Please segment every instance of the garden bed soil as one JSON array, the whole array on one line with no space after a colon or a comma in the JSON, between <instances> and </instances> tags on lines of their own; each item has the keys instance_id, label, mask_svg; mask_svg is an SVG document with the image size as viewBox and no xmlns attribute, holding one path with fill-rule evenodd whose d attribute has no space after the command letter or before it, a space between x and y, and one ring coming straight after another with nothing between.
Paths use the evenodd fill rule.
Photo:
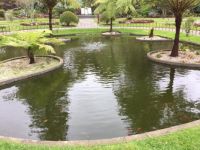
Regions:
<instances>
[{"instance_id":1,"label":"garden bed soil","mask_svg":"<svg viewBox=\"0 0 200 150\"><path fill-rule=\"evenodd\" d=\"M154 51L147 54L148 58L153 61L160 63L171 65L187 67L196 68L200 69L200 52L196 51L180 51L178 57L172 57L170 56L171 52L170 50L162 50L158 51Z\"/></svg>"},{"instance_id":2,"label":"garden bed soil","mask_svg":"<svg viewBox=\"0 0 200 150\"><path fill-rule=\"evenodd\" d=\"M59 57L53 56L39 56L34 59L36 59L36 63L34 64L29 64L29 60L27 57L23 57L15 58L7 60L0 62L0 86L14 82L20 80L24 79L45 73L53 70L58 68L58 67L62 66L63 62Z\"/></svg>"},{"instance_id":3,"label":"garden bed soil","mask_svg":"<svg viewBox=\"0 0 200 150\"><path fill-rule=\"evenodd\" d=\"M155 36L151 38L148 36L141 36L143 37L138 37L135 39L142 41L168 41L171 39L164 38L159 36Z\"/></svg>"},{"instance_id":4,"label":"garden bed soil","mask_svg":"<svg viewBox=\"0 0 200 150\"><path fill-rule=\"evenodd\" d=\"M102 35L107 36L117 36L122 34L119 32L114 31L112 32L106 32L102 33Z\"/></svg>"}]
</instances>

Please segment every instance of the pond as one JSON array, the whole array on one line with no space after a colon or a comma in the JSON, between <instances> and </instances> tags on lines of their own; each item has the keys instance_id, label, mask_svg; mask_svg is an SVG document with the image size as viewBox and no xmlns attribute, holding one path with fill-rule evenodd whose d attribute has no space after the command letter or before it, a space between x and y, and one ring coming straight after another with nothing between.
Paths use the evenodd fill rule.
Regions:
<instances>
[{"instance_id":1,"label":"pond","mask_svg":"<svg viewBox=\"0 0 200 150\"><path fill-rule=\"evenodd\" d=\"M62 68L51 73L35 78L19 82L5 87L1 87L0 92L0 135L21 138L41 140L89 140L111 138L137 134L164 128L189 122L195 120L200 119L200 96L199 92L200 86L200 71L180 68L173 68L156 64L149 61L146 56L147 52L152 50L167 49L172 47L172 42L155 42L151 43L135 41L135 37L130 36L114 37L88 36L80 36L64 46L56 48L57 54L63 58L65 62ZM16 56L24 55L24 51L9 48L7 49L1 49L0 60Z\"/></svg>"}]
</instances>

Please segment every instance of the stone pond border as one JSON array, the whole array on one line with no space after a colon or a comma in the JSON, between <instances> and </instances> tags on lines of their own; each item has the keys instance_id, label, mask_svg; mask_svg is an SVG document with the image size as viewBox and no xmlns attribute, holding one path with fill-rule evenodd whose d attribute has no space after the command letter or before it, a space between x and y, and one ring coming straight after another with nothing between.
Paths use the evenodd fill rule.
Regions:
<instances>
[{"instance_id":1,"label":"stone pond border","mask_svg":"<svg viewBox=\"0 0 200 150\"><path fill-rule=\"evenodd\" d=\"M23 80L37 76L53 71L61 67L64 63L63 59L57 56L49 55L45 56L36 56L36 58L39 57L50 58L58 60L58 64L55 66L48 69L45 69L39 72L34 73L32 74L24 75L20 77L18 77L4 81L0 82L0 87L3 86L11 84L15 82ZM0 64L15 60L19 59L28 58L25 56L21 56L23 57L17 57L5 60L0 62Z\"/></svg>"},{"instance_id":2,"label":"stone pond border","mask_svg":"<svg viewBox=\"0 0 200 150\"><path fill-rule=\"evenodd\" d=\"M10 137L0 136L0 140L3 141L8 142L12 142L20 144L40 145L51 146L94 146L98 145L115 144L125 143L133 141L143 140L145 139L158 137L166 135L187 129L200 126L200 120L199 120L191 122L167 128L158 130L135 135L122 137L109 139L95 140L91 140L73 141L42 141L25 139L15 138Z\"/></svg>"},{"instance_id":3,"label":"stone pond border","mask_svg":"<svg viewBox=\"0 0 200 150\"><path fill-rule=\"evenodd\" d=\"M186 63L173 62L169 60L170 61L166 60L161 60L158 58L152 57L152 53L153 54L164 51L171 51L169 50L156 50L158 51L154 51L147 53L147 55L148 59L154 62L159 63L164 65L168 65L173 66L182 67L194 69L200 69L200 64Z\"/></svg>"}]
</instances>

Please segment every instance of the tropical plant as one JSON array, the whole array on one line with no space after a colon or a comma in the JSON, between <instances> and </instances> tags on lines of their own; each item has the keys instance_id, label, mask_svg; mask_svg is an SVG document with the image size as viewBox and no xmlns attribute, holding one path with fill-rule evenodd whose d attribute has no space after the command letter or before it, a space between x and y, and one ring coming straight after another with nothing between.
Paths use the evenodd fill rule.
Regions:
<instances>
[{"instance_id":1,"label":"tropical plant","mask_svg":"<svg viewBox=\"0 0 200 150\"><path fill-rule=\"evenodd\" d=\"M41 0L42 4L48 8L49 20L49 29L52 30L53 30L52 22L53 14L53 10L56 5L64 5L65 9L67 7L72 7L76 8L80 7L79 3L75 0Z\"/></svg>"},{"instance_id":2,"label":"tropical plant","mask_svg":"<svg viewBox=\"0 0 200 150\"><path fill-rule=\"evenodd\" d=\"M8 36L1 35L0 38L0 47L4 47L8 46L15 47L23 48L27 51L27 55L29 59L29 63L31 64L35 63L35 53L55 53L54 48L51 46L47 44L50 40L53 43L61 44L62 43L58 40L53 38L50 39L45 36L47 36L51 34L51 31L47 30L43 30L45 31L26 32L19 33Z\"/></svg>"},{"instance_id":3,"label":"tropical plant","mask_svg":"<svg viewBox=\"0 0 200 150\"><path fill-rule=\"evenodd\" d=\"M192 18L188 18L185 22L184 28L185 27L186 36L189 36L191 30L195 20Z\"/></svg>"},{"instance_id":4,"label":"tropical plant","mask_svg":"<svg viewBox=\"0 0 200 150\"><path fill-rule=\"evenodd\" d=\"M5 11L2 9L0 9L0 18L4 18L5 16Z\"/></svg>"},{"instance_id":5,"label":"tropical plant","mask_svg":"<svg viewBox=\"0 0 200 150\"><path fill-rule=\"evenodd\" d=\"M49 22L49 29L52 30L53 30L52 22L53 14L53 9L57 4L59 0L41 0L41 1L45 7L46 6L48 8Z\"/></svg>"},{"instance_id":6,"label":"tropical plant","mask_svg":"<svg viewBox=\"0 0 200 150\"><path fill-rule=\"evenodd\" d=\"M150 31L149 36L149 38L153 38L154 36L154 29L153 27Z\"/></svg>"},{"instance_id":7,"label":"tropical plant","mask_svg":"<svg viewBox=\"0 0 200 150\"><path fill-rule=\"evenodd\" d=\"M14 19L14 17L13 10L9 10L5 12L5 19L8 21L13 21Z\"/></svg>"},{"instance_id":8,"label":"tropical plant","mask_svg":"<svg viewBox=\"0 0 200 150\"><path fill-rule=\"evenodd\" d=\"M183 18L184 13L188 10L193 8L194 7L199 3L200 3L200 1L198 0L167 0L167 6L173 13L175 17L176 34L175 35L174 44L172 49L171 54L170 56L175 57L177 57L179 53L178 54L179 50L180 35L180 31Z\"/></svg>"},{"instance_id":9,"label":"tropical plant","mask_svg":"<svg viewBox=\"0 0 200 150\"><path fill-rule=\"evenodd\" d=\"M135 12L134 6L133 5L135 1L136 0L97 0L95 4L96 6L97 4L97 8L95 10L95 14L102 14L107 16L108 19L109 17L110 23L110 32L114 31L113 30L113 21L119 13L120 14L128 14L132 12Z\"/></svg>"},{"instance_id":10,"label":"tropical plant","mask_svg":"<svg viewBox=\"0 0 200 150\"><path fill-rule=\"evenodd\" d=\"M60 17L60 20L61 24L69 26L71 22L72 23L76 23L76 25L79 21L79 18L73 13L69 11L64 12Z\"/></svg>"}]
</instances>

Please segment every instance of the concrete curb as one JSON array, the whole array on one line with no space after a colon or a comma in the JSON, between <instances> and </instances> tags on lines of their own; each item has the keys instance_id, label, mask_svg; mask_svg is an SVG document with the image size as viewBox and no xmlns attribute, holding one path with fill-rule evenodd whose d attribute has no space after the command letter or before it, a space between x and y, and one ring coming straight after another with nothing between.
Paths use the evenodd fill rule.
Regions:
<instances>
[{"instance_id":1,"label":"concrete curb","mask_svg":"<svg viewBox=\"0 0 200 150\"><path fill-rule=\"evenodd\" d=\"M112 144L116 144L130 142L136 140L143 140L149 138L153 138L166 135L177 132L182 130L200 126L200 120L198 120L192 122L176 126L171 127L164 129L154 131L150 132L142 133L144 134L139 134L131 136L122 137L109 139L98 140L94 140L86 141L87 140L79 141L43 141L33 140L23 139L8 137L0 136L0 140L8 142L14 142L20 144L26 144L37 145L56 146L88 146L99 145Z\"/></svg>"},{"instance_id":2,"label":"concrete curb","mask_svg":"<svg viewBox=\"0 0 200 150\"><path fill-rule=\"evenodd\" d=\"M144 37L137 37L136 36L136 40L144 42L146 41L147 42L160 42L173 41L172 39L166 38L160 36L156 36L154 37L159 37L163 39L149 39L151 38L144 39ZM149 37L147 36L146 36L145 37Z\"/></svg>"},{"instance_id":3,"label":"concrete curb","mask_svg":"<svg viewBox=\"0 0 200 150\"><path fill-rule=\"evenodd\" d=\"M38 57L43 57L55 59L59 61L59 63L55 66L51 68L43 70L43 71L38 72L31 74L26 75L19 77L18 77L11 79L1 82L0 83L0 87L3 86L8 85L15 82L23 80L37 76L50 72L57 69L61 67L64 63L63 59L59 57L51 55L46 55L48 56L35 56ZM5 60L6 61L1 61L0 64L4 63L18 59L28 58L25 56L21 56L23 57L18 57Z\"/></svg>"},{"instance_id":4,"label":"concrete curb","mask_svg":"<svg viewBox=\"0 0 200 150\"><path fill-rule=\"evenodd\" d=\"M106 32L100 33L104 36L118 36L122 35L121 32L116 31L118 32L114 31L112 33L110 32ZM113 33L114 33L114 34L113 35Z\"/></svg>"},{"instance_id":5,"label":"concrete curb","mask_svg":"<svg viewBox=\"0 0 200 150\"><path fill-rule=\"evenodd\" d=\"M153 54L164 51L171 51L169 50L156 50L158 51L154 51L147 53L147 55L148 59L154 62L166 65L181 67L189 68L194 69L200 69L200 64L185 63L171 62L173 61L167 60L169 61L165 60L161 60L157 58L153 57L152 58L152 54Z\"/></svg>"}]
</instances>

